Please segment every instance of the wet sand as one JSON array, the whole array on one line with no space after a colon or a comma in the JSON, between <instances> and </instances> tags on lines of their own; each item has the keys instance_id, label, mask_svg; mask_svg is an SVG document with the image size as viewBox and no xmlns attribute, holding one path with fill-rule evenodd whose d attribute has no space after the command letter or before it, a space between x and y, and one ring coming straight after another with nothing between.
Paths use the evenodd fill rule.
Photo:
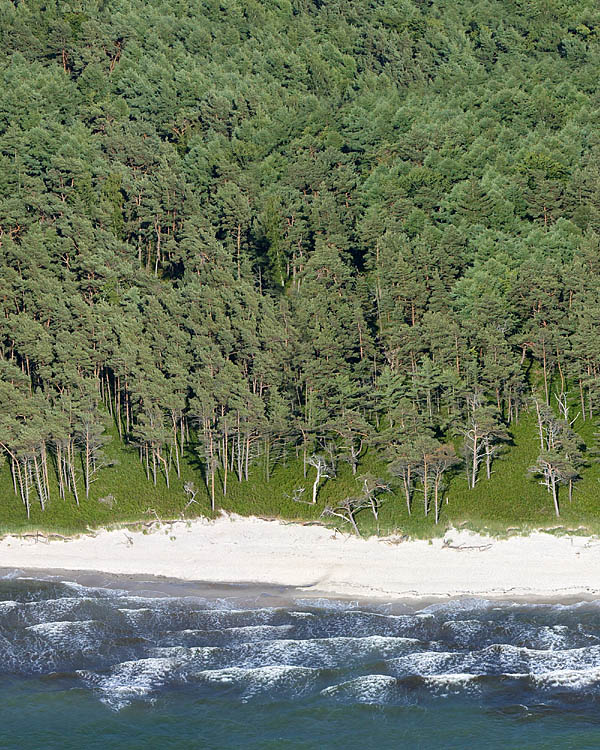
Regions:
<instances>
[{"instance_id":1,"label":"wet sand","mask_svg":"<svg viewBox=\"0 0 600 750\"><path fill-rule=\"evenodd\" d=\"M321 596L380 601L473 596L495 598L556 600L565 601L593 598L600 593L600 540L588 537L558 537L539 531L528 536L497 539L450 529L443 539L403 541L373 538L366 540L345 536L321 526L308 526L232 515L210 521L205 519L167 524L144 533L121 529L64 539L6 536L0 540L0 568L8 570L77 572L78 577L91 576L97 586L103 576L118 576L140 586L149 581L148 591L164 585L190 586L190 596L210 589L215 597L225 590L245 588L244 596Z\"/></svg>"}]
</instances>

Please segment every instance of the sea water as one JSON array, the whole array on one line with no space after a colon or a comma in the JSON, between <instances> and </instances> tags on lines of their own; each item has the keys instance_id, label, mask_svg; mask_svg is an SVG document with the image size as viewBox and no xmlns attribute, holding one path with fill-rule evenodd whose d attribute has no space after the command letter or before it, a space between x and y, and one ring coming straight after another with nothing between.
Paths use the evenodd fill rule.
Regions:
<instances>
[{"instance_id":1,"label":"sea water","mask_svg":"<svg viewBox=\"0 0 600 750\"><path fill-rule=\"evenodd\" d=\"M86 585L54 576L28 577L15 571L0 580L0 749L139 748L303 748L600 748L600 602L536 603L463 599L425 605L408 602L379 604L311 598L292 592L235 588L217 590L186 585L112 581Z\"/></svg>"}]
</instances>

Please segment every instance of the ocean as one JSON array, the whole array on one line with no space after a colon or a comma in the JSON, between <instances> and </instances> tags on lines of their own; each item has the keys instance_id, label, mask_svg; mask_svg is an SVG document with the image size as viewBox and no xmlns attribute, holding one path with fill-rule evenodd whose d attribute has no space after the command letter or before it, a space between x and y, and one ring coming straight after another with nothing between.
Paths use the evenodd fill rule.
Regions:
<instances>
[{"instance_id":1,"label":"ocean","mask_svg":"<svg viewBox=\"0 0 600 750\"><path fill-rule=\"evenodd\" d=\"M66 574L37 576L6 570L0 581L0 749L186 749L441 748L600 748L600 601L558 603L464 599L433 602L398 601L386 604L307 597L294 591L89 576L66 581Z\"/></svg>"}]
</instances>

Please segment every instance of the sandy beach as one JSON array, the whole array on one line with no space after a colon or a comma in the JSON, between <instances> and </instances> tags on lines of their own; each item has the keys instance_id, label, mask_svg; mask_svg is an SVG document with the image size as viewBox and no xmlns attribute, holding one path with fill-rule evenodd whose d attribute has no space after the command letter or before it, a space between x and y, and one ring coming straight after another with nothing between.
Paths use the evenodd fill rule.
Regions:
<instances>
[{"instance_id":1,"label":"sandy beach","mask_svg":"<svg viewBox=\"0 0 600 750\"><path fill-rule=\"evenodd\" d=\"M148 575L216 583L257 583L282 585L332 595L384 599L470 595L500 597L593 595L600 592L600 539L576 536L560 537L538 532L528 536L499 540L457 530L448 531L443 539L408 541L393 539L357 539L320 526L308 526L232 515L212 521L203 519L168 524L143 532L120 529L66 539L7 536L0 540L0 567L104 572L109 574Z\"/></svg>"}]
</instances>

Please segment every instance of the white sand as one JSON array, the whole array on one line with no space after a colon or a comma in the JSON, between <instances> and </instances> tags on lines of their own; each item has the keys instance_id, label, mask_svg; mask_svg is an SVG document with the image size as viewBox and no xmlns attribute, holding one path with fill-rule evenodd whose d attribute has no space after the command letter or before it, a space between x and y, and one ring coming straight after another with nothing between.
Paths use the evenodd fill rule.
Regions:
<instances>
[{"instance_id":1,"label":"white sand","mask_svg":"<svg viewBox=\"0 0 600 750\"><path fill-rule=\"evenodd\" d=\"M469 532L448 531L444 540L420 541L363 540L339 534L320 526L306 526L230 515L214 521L198 520L189 524L179 522L145 533L126 530L102 531L95 535L63 540L5 537L0 542L0 567L38 569L92 570L115 574L157 575L190 580L225 583L268 583L293 586L330 595L392 599L407 596L448 596L468 594L486 596L560 596L600 593L600 540L586 537L557 537L543 533L501 540L477 536Z\"/></svg>"}]
</instances>

